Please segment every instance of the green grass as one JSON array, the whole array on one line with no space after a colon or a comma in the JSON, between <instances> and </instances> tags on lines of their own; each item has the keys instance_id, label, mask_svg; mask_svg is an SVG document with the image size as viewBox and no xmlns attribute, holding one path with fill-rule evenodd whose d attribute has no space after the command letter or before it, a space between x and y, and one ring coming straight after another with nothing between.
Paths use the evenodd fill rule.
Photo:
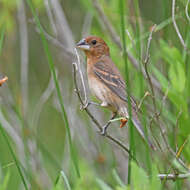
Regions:
<instances>
[{"instance_id":1,"label":"green grass","mask_svg":"<svg viewBox=\"0 0 190 190\"><path fill-rule=\"evenodd\" d=\"M60 47L55 46L45 36L45 29L51 36L52 30L50 21L47 12L47 7L42 0L27 0L24 8L27 19L29 49L28 86L29 93L28 100L28 109L23 118L20 74L20 43L16 4L3 0L0 5L0 71L2 75L6 75L9 79L0 89L0 106L3 116L15 130L18 130L24 149L24 163L20 162L17 144L14 144L13 134L9 133L0 118L0 131L1 135L0 144L0 189L22 189L83 190L112 190L153 189L157 190L164 189L186 189L190 186L189 179L169 180L161 180L156 176L161 173L183 173L187 172L166 147L163 138L160 134L159 125L163 130L169 147L175 152L181 152L179 156L188 168L190 160L189 140L188 139L190 131L190 100L190 77L189 54L181 45L172 23L171 14L171 0L154 2L150 0L146 1L132 1L98 0L99 4L119 37L122 45L122 52L115 43L99 15L97 9L92 2L83 0L79 1L71 0L59 1L63 9L66 20L72 31L71 36L77 41L82 38L81 31L86 27L90 34L101 36L109 45L112 59L120 70L126 81L127 87L127 94L132 96L136 99L138 105L147 90L151 95L144 98L139 114L139 118L145 128L146 135L153 142L157 141L161 148L156 145L157 150L153 151L145 145L137 133L130 119L127 127L119 129L119 118L114 119L108 132L130 149L130 155L115 144L98 134L94 125L86 113L80 110L79 102L74 93L72 66L73 58L69 59ZM160 123L154 116L155 112L152 100L152 93L149 82L140 70L144 67L144 61L150 29L158 19L159 21L153 34L149 52L150 58L148 65L148 73L158 81L162 88L158 90L154 85L156 108ZM176 0L176 13L175 18L186 44L189 48L190 35L189 24L185 16L185 2ZM55 89L43 105L38 122L33 126L32 118L37 104L52 75ZM90 111L94 114L101 125L105 124L109 117L110 112L102 108L90 106ZM127 57L126 50L130 52L137 61L140 71L136 69ZM64 38L67 34L58 32L56 39L67 48ZM51 21L56 23L56 17L53 13ZM126 32L126 28L131 34L132 42ZM131 103L129 99L129 114L131 117ZM35 144L36 148L29 145L31 141ZM55 70L59 70L59 77L56 76ZM93 15L91 21L88 13ZM36 154L32 154L33 147ZM71 135L71 127L74 131ZM138 23L140 18L142 23ZM43 179L47 179L44 184Z\"/></svg>"}]
</instances>

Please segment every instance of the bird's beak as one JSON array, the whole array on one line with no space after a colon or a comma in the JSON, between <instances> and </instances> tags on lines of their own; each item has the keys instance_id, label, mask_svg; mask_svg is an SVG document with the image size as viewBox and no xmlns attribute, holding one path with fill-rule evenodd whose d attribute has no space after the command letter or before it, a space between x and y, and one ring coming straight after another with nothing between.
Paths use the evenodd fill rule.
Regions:
<instances>
[{"instance_id":1,"label":"bird's beak","mask_svg":"<svg viewBox=\"0 0 190 190\"><path fill-rule=\"evenodd\" d=\"M81 49L84 50L90 50L90 45L87 44L85 40L86 39L83 39L79 41L76 45L76 47Z\"/></svg>"}]
</instances>

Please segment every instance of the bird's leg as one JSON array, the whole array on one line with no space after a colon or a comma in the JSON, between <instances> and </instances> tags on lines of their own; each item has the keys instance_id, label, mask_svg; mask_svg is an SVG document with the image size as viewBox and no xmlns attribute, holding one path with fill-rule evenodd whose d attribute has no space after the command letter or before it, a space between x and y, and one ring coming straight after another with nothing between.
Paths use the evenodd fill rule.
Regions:
<instances>
[{"instance_id":1,"label":"bird's leg","mask_svg":"<svg viewBox=\"0 0 190 190\"><path fill-rule=\"evenodd\" d=\"M110 120L114 119L117 115L117 113L115 112L113 112L111 119L106 123L107 124L103 126L100 134L104 136L106 135L107 128L108 128L111 123L111 121Z\"/></svg>"}]
</instances>

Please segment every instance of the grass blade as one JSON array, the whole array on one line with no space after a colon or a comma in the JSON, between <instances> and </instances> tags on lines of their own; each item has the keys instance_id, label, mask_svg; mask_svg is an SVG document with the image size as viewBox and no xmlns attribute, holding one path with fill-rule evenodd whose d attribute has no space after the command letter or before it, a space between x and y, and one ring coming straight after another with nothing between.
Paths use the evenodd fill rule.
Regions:
<instances>
[{"instance_id":1,"label":"grass blade","mask_svg":"<svg viewBox=\"0 0 190 190\"><path fill-rule=\"evenodd\" d=\"M68 190L71 190L71 188L68 180L66 175L65 175L64 171L61 171L61 176L62 176Z\"/></svg>"},{"instance_id":2,"label":"grass blade","mask_svg":"<svg viewBox=\"0 0 190 190\"><path fill-rule=\"evenodd\" d=\"M129 74L128 68L127 55L126 51L127 49L126 44L125 27L125 17L124 12L125 2L122 0L119 1L119 6L121 25L122 44L123 48L123 57L125 65L125 79L127 86L126 90L127 94L128 105L129 119L128 124L129 122L129 127L130 135L129 139L130 143L130 151L128 163L128 184L130 184L131 172L131 161L132 159L131 154L132 154L134 158L135 153L134 146L135 148L134 139L133 128L131 106L130 95L130 91Z\"/></svg>"},{"instance_id":3,"label":"grass blade","mask_svg":"<svg viewBox=\"0 0 190 190\"><path fill-rule=\"evenodd\" d=\"M4 138L4 140L5 140L9 150L13 158L15 163L20 176L24 186L26 190L28 190L28 188L26 182L24 178L24 176L19 165L19 163L13 150L10 144L7 136L6 133L3 128L0 122L0 130Z\"/></svg>"}]
</instances>

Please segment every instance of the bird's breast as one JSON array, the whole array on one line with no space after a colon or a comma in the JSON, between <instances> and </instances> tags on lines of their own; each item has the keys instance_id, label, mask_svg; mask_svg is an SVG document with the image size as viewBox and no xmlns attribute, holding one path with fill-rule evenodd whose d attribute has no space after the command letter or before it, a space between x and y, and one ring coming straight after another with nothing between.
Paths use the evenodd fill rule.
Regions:
<instances>
[{"instance_id":1,"label":"bird's breast","mask_svg":"<svg viewBox=\"0 0 190 190\"><path fill-rule=\"evenodd\" d=\"M99 81L100 80L94 77L95 76L90 76L89 78L88 76L88 81L90 90L93 95L97 97L97 98L103 102L107 101L106 100L106 97L108 93L108 91L105 85Z\"/></svg>"}]
</instances>

